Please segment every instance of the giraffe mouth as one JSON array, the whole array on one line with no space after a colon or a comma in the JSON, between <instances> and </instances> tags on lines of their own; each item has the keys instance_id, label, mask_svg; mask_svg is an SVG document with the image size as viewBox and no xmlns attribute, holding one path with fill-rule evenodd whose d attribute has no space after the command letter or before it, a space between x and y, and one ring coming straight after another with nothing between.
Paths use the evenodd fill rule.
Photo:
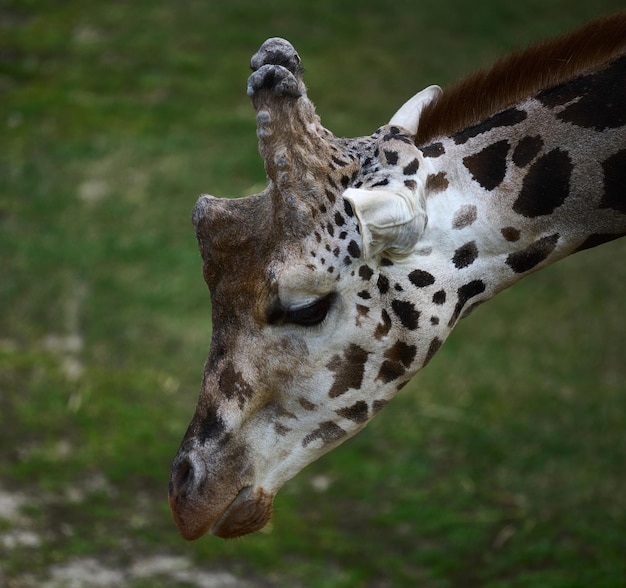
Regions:
<instances>
[{"instance_id":1,"label":"giraffe mouth","mask_svg":"<svg viewBox=\"0 0 626 588\"><path fill-rule=\"evenodd\" d=\"M255 491L252 487L248 486L241 489L210 530L211 534L221 538L233 538L256 532L265 526L272 516L273 495L260 488Z\"/></svg>"},{"instance_id":2,"label":"giraffe mouth","mask_svg":"<svg viewBox=\"0 0 626 588\"><path fill-rule=\"evenodd\" d=\"M208 532L217 537L225 539L234 538L255 532L263 528L272 517L274 495L261 488L253 489L250 485L238 491L234 498L221 507L216 503L215 496L200 496L196 493L171 493L169 499L170 508L175 522L181 535L187 540L191 541L199 539Z\"/></svg>"},{"instance_id":3,"label":"giraffe mouth","mask_svg":"<svg viewBox=\"0 0 626 588\"><path fill-rule=\"evenodd\" d=\"M184 453L175 459L172 469L169 491L169 504L176 525L183 538L190 541L198 539L207 533L223 538L232 538L252 533L261 529L271 519L274 494L260 487L256 487L250 484L243 486L223 472L221 476L214 473L209 476L205 466L197 455Z\"/></svg>"}]
</instances>

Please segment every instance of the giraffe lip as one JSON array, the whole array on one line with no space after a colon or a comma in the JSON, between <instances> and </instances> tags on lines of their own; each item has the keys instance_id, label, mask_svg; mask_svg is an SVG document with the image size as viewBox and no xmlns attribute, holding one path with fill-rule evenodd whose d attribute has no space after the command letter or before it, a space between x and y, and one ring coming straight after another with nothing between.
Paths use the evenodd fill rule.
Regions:
<instances>
[{"instance_id":1,"label":"giraffe lip","mask_svg":"<svg viewBox=\"0 0 626 588\"><path fill-rule=\"evenodd\" d=\"M255 490L249 485L240 490L218 519L210 529L212 535L222 538L233 538L256 532L265 526L272 516L273 495L261 488Z\"/></svg>"}]
</instances>

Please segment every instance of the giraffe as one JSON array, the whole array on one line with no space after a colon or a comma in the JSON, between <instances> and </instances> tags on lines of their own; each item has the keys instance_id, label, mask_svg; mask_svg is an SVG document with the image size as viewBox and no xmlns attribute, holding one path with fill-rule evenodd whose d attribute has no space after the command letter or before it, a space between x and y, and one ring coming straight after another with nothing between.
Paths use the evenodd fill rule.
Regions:
<instances>
[{"instance_id":1,"label":"giraffe","mask_svg":"<svg viewBox=\"0 0 626 588\"><path fill-rule=\"evenodd\" d=\"M212 302L213 333L196 409L171 468L168 502L181 535L191 541L209 532L224 539L258 531L270 520L275 493L301 469L361 430L438 351L458 321L479 305L526 276L573 253L626 235L626 14L592 22L574 33L513 55L445 91L431 85L411 99L383 126L367 137L339 138L323 127L303 84L301 59L287 40L269 38L252 58L248 92L256 111L259 151L264 160L269 186L260 194L232 200L202 195L191 214Z\"/></svg>"}]
</instances>

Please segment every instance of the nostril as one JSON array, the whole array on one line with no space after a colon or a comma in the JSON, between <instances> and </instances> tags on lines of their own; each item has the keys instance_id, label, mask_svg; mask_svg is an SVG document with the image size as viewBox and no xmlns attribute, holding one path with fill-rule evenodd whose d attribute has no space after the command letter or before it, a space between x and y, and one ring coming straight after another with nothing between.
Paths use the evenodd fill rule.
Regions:
<instances>
[{"instance_id":1,"label":"nostril","mask_svg":"<svg viewBox=\"0 0 626 588\"><path fill-rule=\"evenodd\" d=\"M170 482L170 496L184 496L193 482L194 476L194 468L189 458L185 458L175 466Z\"/></svg>"}]
</instances>

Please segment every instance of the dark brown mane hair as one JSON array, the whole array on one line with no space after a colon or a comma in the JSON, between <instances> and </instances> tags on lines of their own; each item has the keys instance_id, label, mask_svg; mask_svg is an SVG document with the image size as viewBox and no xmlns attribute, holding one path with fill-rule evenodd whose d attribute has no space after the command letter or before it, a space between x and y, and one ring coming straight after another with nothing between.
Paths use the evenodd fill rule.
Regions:
<instances>
[{"instance_id":1,"label":"dark brown mane hair","mask_svg":"<svg viewBox=\"0 0 626 588\"><path fill-rule=\"evenodd\" d=\"M421 115L415 142L418 146L426 145L437 137L447 136L459 131L546 89L558 85L611 61L626 52L626 12L595 20L573 32L523 50L515 52L497 62L489 70L480 70L445 90L440 98L427 106Z\"/></svg>"}]
</instances>

